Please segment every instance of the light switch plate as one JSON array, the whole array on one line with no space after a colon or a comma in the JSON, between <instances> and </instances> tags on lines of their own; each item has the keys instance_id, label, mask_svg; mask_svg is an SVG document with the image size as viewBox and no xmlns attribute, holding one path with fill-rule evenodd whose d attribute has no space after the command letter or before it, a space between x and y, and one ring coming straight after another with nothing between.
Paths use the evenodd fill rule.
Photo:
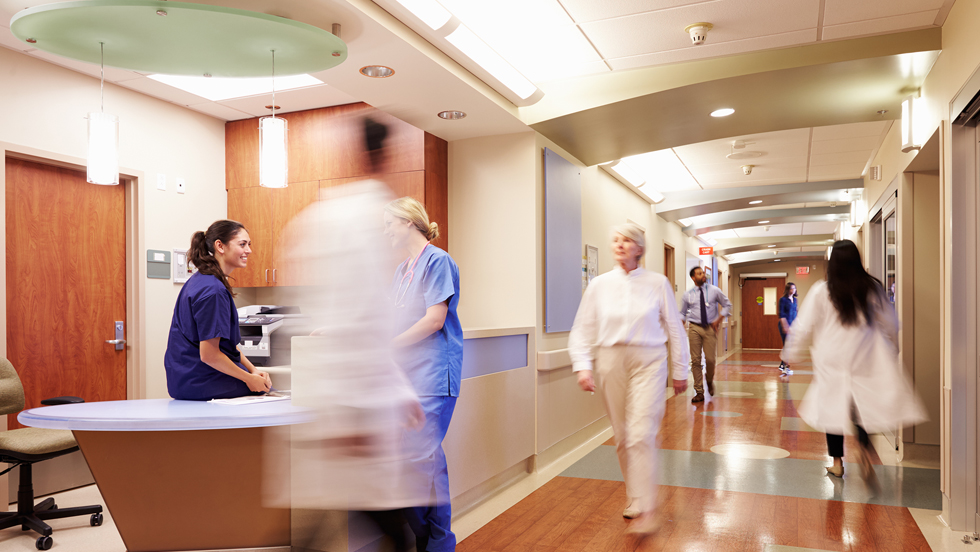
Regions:
<instances>
[{"instance_id":1,"label":"light switch plate","mask_svg":"<svg viewBox=\"0 0 980 552\"><path fill-rule=\"evenodd\" d=\"M166 191L166 175L163 173L157 173L157 189L162 191Z\"/></svg>"},{"instance_id":2,"label":"light switch plate","mask_svg":"<svg viewBox=\"0 0 980 552\"><path fill-rule=\"evenodd\" d=\"M178 177L175 179L177 191L178 194L184 194L185 192L185 182L183 178L182 177Z\"/></svg>"}]
</instances>

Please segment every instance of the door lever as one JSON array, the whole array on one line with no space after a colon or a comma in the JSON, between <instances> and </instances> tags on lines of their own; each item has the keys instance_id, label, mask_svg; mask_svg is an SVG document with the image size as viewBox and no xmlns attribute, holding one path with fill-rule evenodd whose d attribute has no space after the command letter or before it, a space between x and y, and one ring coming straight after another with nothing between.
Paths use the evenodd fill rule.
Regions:
<instances>
[{"instance_id":1,"label":"door lever","mask_svg":"<svg viewBox=\"0 0 980 552\"><path fill-rule=\"evenodd\" d=\"M106 344L107 343L115 345L115 351L121 351L125 349L126 340L124 338L124 321L115 321L114 324L115 335L115 339L110 340L106 340Z\"/></svg>"}]
</instances>

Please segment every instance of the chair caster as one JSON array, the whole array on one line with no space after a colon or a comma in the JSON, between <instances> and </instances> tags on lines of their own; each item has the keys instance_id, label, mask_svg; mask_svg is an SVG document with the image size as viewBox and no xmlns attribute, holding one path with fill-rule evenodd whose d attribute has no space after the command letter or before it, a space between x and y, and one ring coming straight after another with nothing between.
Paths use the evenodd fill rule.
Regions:
<instances>
[{"instance_id":1,"label":"chair caster","mask_svg":"<svg viewBox=\"0 0 980 552\"><path fill-rule=\"evenodd\" d=\"M51 536L40 536L35 543L38 550L50 550L53 544L53 540Z\"/></svg>"},{"instance_id":2,"label":"chair caster","mask_svg":"<svg viewBox=\"0 0 980 552\"><path fill-rule=\"evenodd\" d=\"M91 514L90 523L91 526L101 526L103 523L103 514L101 513Z\"/></svg>"}]
</instances>

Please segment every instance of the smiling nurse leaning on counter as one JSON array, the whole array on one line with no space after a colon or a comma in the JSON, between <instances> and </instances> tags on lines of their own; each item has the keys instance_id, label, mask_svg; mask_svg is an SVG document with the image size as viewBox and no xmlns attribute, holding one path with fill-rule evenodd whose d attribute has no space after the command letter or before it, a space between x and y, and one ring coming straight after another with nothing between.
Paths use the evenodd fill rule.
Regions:
<instances>
[{"instance_id":1,"label":"smiling nurse leaning on counter","mask_svg":"<svg viewBox=\"0 0 980 552\"><path fill-rule=\"evenodd\" d=\"M198 271L189 278L180 291L174 311L164 363L166 371L169 394L176 400L205 400L236 397L270 391L271 379L267 373L259 371L239 350L240 336L237 312L228 278L236 268L245 268L251 251L248 232L240 222L220 220L213 223L206 232L198 231L192 237L188 260Z\"/></svg>"}]
</instances>

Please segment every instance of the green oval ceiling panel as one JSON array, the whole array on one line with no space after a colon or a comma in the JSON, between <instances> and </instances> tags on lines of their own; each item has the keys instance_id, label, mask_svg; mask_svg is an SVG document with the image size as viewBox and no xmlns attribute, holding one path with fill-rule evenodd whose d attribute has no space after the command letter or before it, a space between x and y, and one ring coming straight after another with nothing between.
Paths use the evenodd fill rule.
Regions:
<instances>
[{"instance_id":1,"label":"green oval ceiling panel","mask_svg":"<svg viewBox=\"0 0 980 552\"><path fill-rule=\"evenodd\" d=\"M95 64L100 64L100 43L104 43L105 65L142 72L175 75L227 77L259 77L272 75L272 50L275 50L275 74L284 76L322 71L342 63L347 57L347 48L343 41L328 31L306 24L275 16L231 8L189 3L151 0L89 0L43 5L21 11L12 18L10 28L16 37L36 48L62 56Z\"/></svg>"}]
</instances>

